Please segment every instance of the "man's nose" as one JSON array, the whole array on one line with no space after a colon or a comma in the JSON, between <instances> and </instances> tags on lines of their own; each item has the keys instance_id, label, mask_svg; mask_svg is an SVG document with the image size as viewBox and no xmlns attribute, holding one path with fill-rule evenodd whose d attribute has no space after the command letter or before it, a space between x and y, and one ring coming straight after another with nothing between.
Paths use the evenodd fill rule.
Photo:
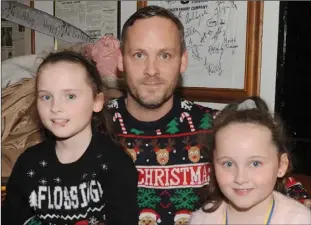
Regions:
<instances>
[{"instance_id":1,"label":"man's nose","mask_svg":"<svg viewBox=\"0 0 311 225\"><path fill-rule=\"evenodd\" d=\"M156 58L157 57L148 58L148 60L146 60L145 76L146 75L152 77L159 75L159 67L158 63L159 64Z\"/></svg>"}]
</instances>

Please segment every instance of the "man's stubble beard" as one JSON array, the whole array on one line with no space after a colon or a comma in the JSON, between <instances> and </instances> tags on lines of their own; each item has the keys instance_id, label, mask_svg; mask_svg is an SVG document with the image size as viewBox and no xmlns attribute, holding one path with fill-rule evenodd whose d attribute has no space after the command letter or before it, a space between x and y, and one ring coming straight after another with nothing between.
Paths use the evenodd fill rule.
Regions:
<instances>
[{"instance_id":1,"label":"man's stubble beard","mask_svg":"<svg viewBox=\"0 0 311 225\"><path fill-rule=\"evenodd\" d=\"M139 96L137 92L135 94L134 90L131 90L128 84L126 74L125 75L125 80L127 91L131 96L138 104L144 108L149 109L158 109L168 101L169 101L174 94L175 91L178 86L180 86L180 85L182 81L182 76L180 75L178 76L177 81L173 81L175 82L174 86L172 86L171 90L165 94L161 100L157 103L149 104L143 101ZM166 94L169 93L168 95Z\"/></svg>"}]
</instances>

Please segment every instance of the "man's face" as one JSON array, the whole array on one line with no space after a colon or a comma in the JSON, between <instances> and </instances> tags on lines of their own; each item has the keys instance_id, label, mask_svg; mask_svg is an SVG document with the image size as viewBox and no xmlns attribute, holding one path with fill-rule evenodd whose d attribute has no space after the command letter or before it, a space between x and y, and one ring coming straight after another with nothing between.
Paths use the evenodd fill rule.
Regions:
<instances>
[{"instance_id":1,"label":"man's face","mask_svg":"<svg viewBox=\"0 0 311 225\"><path fill-rule=\"evenodd\" d=\"M119 70L125 72L125 77L130 96L143 107L153 109L158 108L164 103L171 98L180 78L181 74L186 70L187 64L187 54L181 52L181 48L179 32L177 27L173 22L168 19L155 16L150 18L137 20L133 25L128 28L123 54L120 57L118 65Z\"/></svg>"}]
</instances>

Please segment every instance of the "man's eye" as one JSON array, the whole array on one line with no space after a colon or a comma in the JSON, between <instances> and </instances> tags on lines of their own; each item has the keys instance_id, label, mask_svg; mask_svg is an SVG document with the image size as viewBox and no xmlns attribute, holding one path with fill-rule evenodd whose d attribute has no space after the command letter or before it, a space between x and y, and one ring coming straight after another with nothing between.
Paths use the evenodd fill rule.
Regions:
<instances>
[{"instance_id":1,"label":"man's eye","mask_svg":"<svg viewBox=\"0 0 311 225\"><path fill-rule=\"evenodd\" d=\"M134 58L138 59L142 59L143 58L143 54L141 53L135 53L134 56Z\"/></svg>"},{"instance_id":2,"label":"man's eye","mask_svg":"<svg viewBox=\"0 0 311 225\"><path fill-rule=\"evenodd\" d=\"M164 53L162 54L161 54L160 58L166 60L170 58L170 55L168 53Z\"/></svg>"}]
</instances>

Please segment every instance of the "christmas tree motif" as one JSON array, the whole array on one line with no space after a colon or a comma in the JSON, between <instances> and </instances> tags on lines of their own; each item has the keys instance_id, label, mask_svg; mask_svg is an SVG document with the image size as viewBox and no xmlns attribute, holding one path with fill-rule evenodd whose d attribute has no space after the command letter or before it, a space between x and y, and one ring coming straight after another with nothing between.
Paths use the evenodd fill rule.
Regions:
<instances>
[{"instance_id":1,"label":"christmas tree motif","mask_svg":"<svg viewBox=\"0 0 311 225\"><path fill-rule=\"evenodd\" d=\"M144 134L144 132L140 130L138 130L134 128L133 128L129 131L132 133L136 134L137 135Z\"/></svg>"},{"instance_id":2,"label":"christmas tree motif","mask_svg":"<svg viewBox=\"0 0 311 225\"><path fill-rule=\"evenodd\" d=\"M35 210L38 206L37 197L37 195L35 191L32 191L32 192L29 197L29 206Z\"/></svg>"},{"instance_id":3,"label":"christmas tree motif","mask_svg":"<svg viewBox=\"0 0 311 225\"><path fill-rule=\"evenodd\" d=\"M192 188L189 188L185 189L177 189L174 194L170 199L170 200L174 205L176 209L183 209L194 210L195 204L199 200L198 196L194 193Z\"/></svg>"},{"instance_id":4,"label":"christmas tree motif","mask_svg":"<svg viewBox=\"0 0 311 225\"><path fill-rule=\"evenodd\" d=\"M161 200L162 199L158 196L156 194L155 190L151 189L144 189L140 188L139 190L138 188L138 193L137 197L138 205L140 208L150 208L155 209L157 204L159 204Z\"/></svg>"},{"instance_id":5,"label":"christmas tree motif","mask_svg":"<svg viewBox=\"0 0 311 225\"><path fill-rule=\"evenodd\" d=\"M134 144L131 145L134 147L130 148L128 147L124 138L121 138L119 141L121 146L129 153L135 163L136 159L137 161L137 155L144 150L141 148L140 147L142 143L141 140L135 140Z\"/></svg>"},{"instance_id":6,"label":"christmas tree motif","mask_svg":"<svg viewBox=\"0 0 311 225\"><path fill-rule=\"evenodd\" d=\"M174 134L178 132L179 130L177 126L180 124L176 121L177 119L176 117L171 121L170 122L167 126L168 128L166 131L167 133Z\"/></svg>"},{"instance_id":7,"label":"christmas tree motif","mask_svg":"<svg viewBox=\"0 0 311 225\"><path fill-rule=\"evenodd\" d=\"M200 119L200 124L199 128L206 129L208 129L212 127L211 121L212 123L212 117L209 113L205 113L201 120Z\"/></svg>"}]
</instances>

